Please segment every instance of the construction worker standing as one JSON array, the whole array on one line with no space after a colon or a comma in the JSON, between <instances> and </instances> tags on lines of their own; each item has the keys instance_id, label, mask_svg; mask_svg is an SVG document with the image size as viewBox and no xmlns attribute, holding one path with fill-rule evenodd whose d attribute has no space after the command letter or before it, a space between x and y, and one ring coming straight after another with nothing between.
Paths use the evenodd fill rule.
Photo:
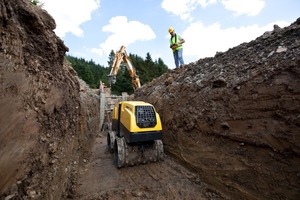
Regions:
<instances>
[{"instance_id":1,"label":"construction worker standing","mask_svg":"<svg viewBox=\"0 0 300 200\"><path fill-rule=\"evenodd\" d=\"M183 51L183 47L182 45L185 41L180 35L176 34L174 28L172 27L171 26L168 30L171 36L170 41L170 48L172 49L175 62L176 68L178 68L182 65L184 64L182 53Z\"/></svg>"}]
</instances>

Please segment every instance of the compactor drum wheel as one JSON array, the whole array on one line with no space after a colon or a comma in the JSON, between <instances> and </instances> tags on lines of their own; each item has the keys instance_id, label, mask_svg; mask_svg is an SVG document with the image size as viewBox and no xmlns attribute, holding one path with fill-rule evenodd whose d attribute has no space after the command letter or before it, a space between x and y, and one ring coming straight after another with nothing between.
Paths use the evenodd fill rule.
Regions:
<instances>
[{"instance_id":1,"label":"compactor drum wheel","mask_svg":"<svg viewBox=\"0 0 300 200\"><path fill-rule=\"evenodd\" d=\"M125 165L125 156L126 142L124 137L116 137L114 144L114 163L118 169L119 168L126 166Z\"/></svg>"},{"instance_id":2,"label":"compactor drum wheel","mask_svg":"<svg viewBox=\"0 0 300 200\"><path fill-rule=\"evenodd\" d=\"M116 135L117 134L113 131L108 131L107 136L107 145L108 149L112 154L114 151L114 144L116 140L115 141Z\"/></svg>"},{"instance_id":3,"label":"compactor drum wheel","mask_svg":"<svg viewBox=\"0 0 300 200\"><path fill-rule=\"evenodd\" d=\"M116 137L114 144L114 162L117 168L125 167L127 166L131 166L148 163L155 162L163 160L164 151L163 150L163 144L161 140L156 140L150 143L144 144L139 144L131 145L127 144L125 138L123 137Z\"/></svg>"},{"instance_id":4,"label":"compactor drum wheel","mask_svg":"<svg viewBox=\"0 0 300 200\"><path fill-rule=\"evenodd\" d=\"M164 159L163 157L164 153L162 140L155 140L155 145L157 160L159 161Z\"/></svg>"}]
</instances>

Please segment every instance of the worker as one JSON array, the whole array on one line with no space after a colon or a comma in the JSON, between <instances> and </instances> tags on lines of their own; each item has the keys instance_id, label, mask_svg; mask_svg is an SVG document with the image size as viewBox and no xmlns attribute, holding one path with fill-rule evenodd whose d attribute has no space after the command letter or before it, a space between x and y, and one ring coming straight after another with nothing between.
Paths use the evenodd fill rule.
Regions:
<instances>
[{"instance_id":1,"label":"worker","mask_svg":"<svg viewBox=\"0 0 300 200\"><path fill-rule=\"evenodd\" d=\"M184 64L182 53L183 53L183 47L182 45L185 41L180 35L176 34L174 28L172 27L171 26L168 30L171 36L170 41L170 48L172 49L175 62L176 69L177 68Z\"/></svg>"}]
</instances>

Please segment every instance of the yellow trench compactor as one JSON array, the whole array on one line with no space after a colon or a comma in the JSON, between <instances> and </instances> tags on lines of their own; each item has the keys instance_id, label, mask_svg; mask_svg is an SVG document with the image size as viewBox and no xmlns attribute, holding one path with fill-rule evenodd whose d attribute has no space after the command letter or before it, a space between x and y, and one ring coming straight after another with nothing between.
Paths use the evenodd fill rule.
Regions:
<instances>
[{"instance_id":1,"label":"yellow trench compactor","mask_svg":"<svg viewBox=\"0 0 300 200\"><path fill-rule=\"evenodd\" d=\"M107 126L109 129L107 135L107 144L110 151L114 153L114 162L117 168L141 164L163 160L163 155L164 153L162 139L162 126L159 114L156 111L153 105L142 101L120 101L114 108L111 115L111 124Z\"/></svg>"}]
</instances>

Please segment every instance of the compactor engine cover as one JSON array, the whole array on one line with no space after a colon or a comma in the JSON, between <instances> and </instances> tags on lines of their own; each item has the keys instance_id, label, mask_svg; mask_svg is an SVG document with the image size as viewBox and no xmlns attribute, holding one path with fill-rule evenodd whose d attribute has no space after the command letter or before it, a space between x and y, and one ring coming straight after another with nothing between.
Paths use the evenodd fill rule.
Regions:
<instances>
[{"instance_id":1,"label":"compactor engine cover","mask_svg":"<svg viewBox=\"0 0 300 200\"><path fill-rule=\"evenodd\" d=\"M112 113L112 123L111 130L109 130L107 137L107 142L109 150L114 153L114 163L118 168L160 161L163 160L164 154L162 139L162 124L159 115L151 104L140 101L122 101L115 106Z\"/></svg>"},{"instance_id":2,"label":"compactor engine cover","mask_svg":"<svg viewBox=\"0 0 300 200\"><path fill-rule=\"evenodd\" d=\"M148 142L146 141L162 140L162 128L161 121L159 115L155 110L155 109L151 104L140 101L123 101L118 104L115 107L112 114L112 130L116 132L119 137L125 137L127 143Z\"/></svg>"}]
</instances>

